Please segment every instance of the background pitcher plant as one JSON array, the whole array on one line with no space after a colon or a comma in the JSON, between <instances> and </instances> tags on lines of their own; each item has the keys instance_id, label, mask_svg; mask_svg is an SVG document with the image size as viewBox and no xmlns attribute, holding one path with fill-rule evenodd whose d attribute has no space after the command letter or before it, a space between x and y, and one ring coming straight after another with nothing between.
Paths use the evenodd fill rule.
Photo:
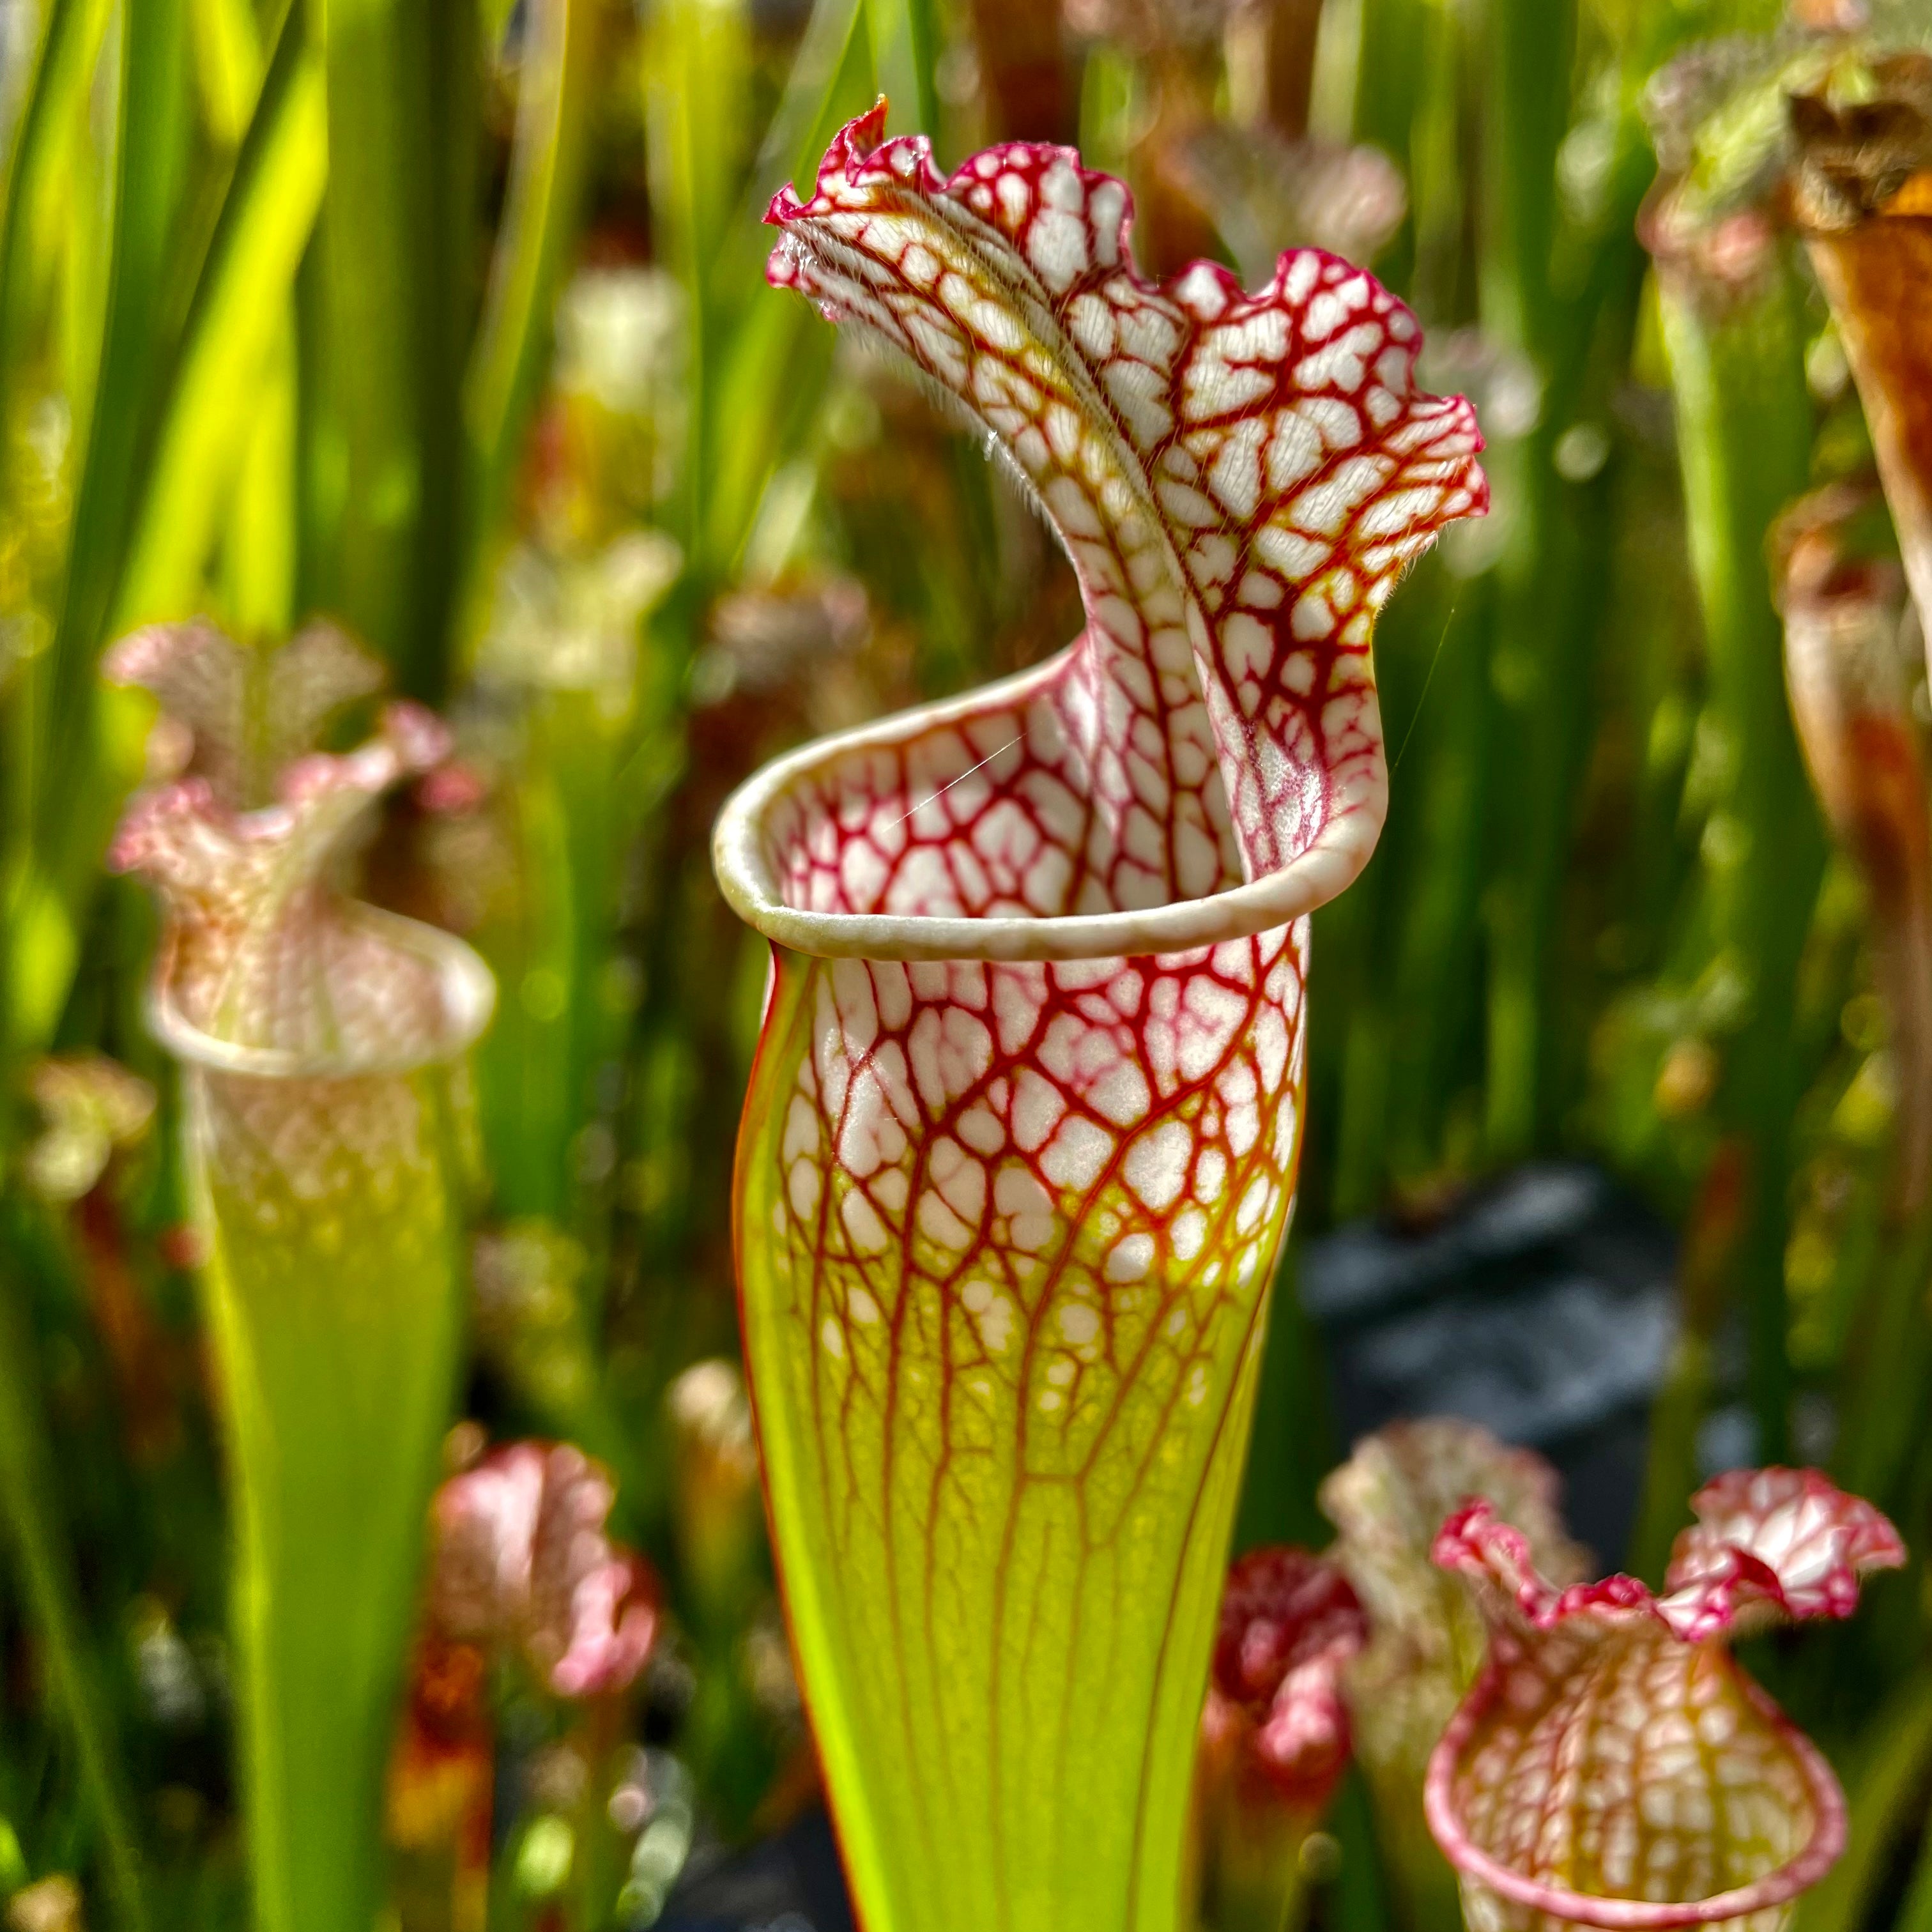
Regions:
<instances>
[{"instance_id":1,"label":"background pitcher plant","mask_svg":"<svg viewBox=\"0 0 1932 1932\"><path fill-rule=\"evenodd\" d=\"M328 1932L371 1922L380 1895L377 1848L382 1786L439 1442L454 1398L466 1244L452 1072L488 1017L494 988L482 962L449 934L345 898L332 881L343 848L382 793L446 755L447 734L419 706L390 706L373 741L346 756L298 756L331 712L380 681L376 669L334 632L309 631L274 654L248 652L203 626L141 633L116 649L110 671L154 689L166 706L158 752L185 770L130 808L111 856L158 890L166 923L150 1007L155 1031L183 1068L205 1297L220 1382L238 1546L235 1619L256 1921L261 1932Z\"/></svg>"}]
</instances>

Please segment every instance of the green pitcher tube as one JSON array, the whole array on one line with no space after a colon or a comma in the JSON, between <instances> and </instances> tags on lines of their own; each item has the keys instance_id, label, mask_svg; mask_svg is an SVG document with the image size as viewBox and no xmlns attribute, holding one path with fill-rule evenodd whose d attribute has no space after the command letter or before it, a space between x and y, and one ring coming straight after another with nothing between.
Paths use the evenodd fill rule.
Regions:
<instances>
[{"instance_id":1,"label":"green pitcher tube","mask_svg":"<svg viewBox=\"0 0 1932 1932\"><path fill-rule=\"evenodd\" d=\"M347 757L302 758L281 772L274 803L242 810L220 772L187 776L139 800L124 823L113 859L154 883L166 915L151 1023L181 1068L187 1157L225 1432L235 1543L234 1627L248 1838L258 1932L367 1932L380 1908L381 1795L439 1450L453 1397L465 1278L464 1200L458 1129L464 1053L488 1019L494 989L482 961L451 936L346 898L330 882L344 843L381 791L442 755L443 734L428 714L398 705L386 714L380 738Z\"/></svg>"}]
</instances>

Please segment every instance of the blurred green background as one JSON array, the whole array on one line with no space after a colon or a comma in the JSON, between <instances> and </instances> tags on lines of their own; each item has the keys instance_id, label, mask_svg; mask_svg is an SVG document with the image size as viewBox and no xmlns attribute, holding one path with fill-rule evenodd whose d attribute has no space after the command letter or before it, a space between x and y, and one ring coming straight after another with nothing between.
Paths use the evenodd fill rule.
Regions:
<instances>
[{"instance_id":1,"label":"blurred green background","mask_svg":"<svg viewBox=\"0 0 1932 1932\"><path fill-rule=\"evenodd\" d=\"M99 684L100 652L135 624L206 612L251 643L332 614L452 720L475 796L395 806L372 854L372 895L463 932L489 958L502 994L476 1074L485 1171L466 1408L488 1435L567 1437L615 1472L616 1532L651 1556L673 1617L628 1734L682 1796L644 1820L570 1786L567 1720L531 1702L503 1719L523 1779L500 1786L492 1926L649 1924L688 1850L776 1830L810 1798L812 1775L766 1563L736 1349L726 1194L766 961L712 888L706 841L726 791L788 743L1030 662L1078 628L1069 569L1001 474L906 380L764 286L765 202L881 89L948 166L992 139L1060 139L1134 184L1142 266L1163 273L1204 252L1262 278L1280 247L1313 240L1370 262L1425 323L1426 385L1473 396L1488 438L1494 514L1455 531L1394 599L1376 643L1394 779L1388 829L1364 879L1316 919L1310 1105L1297 1240L1366 1214L1426 1226L1484 1176L1556 1154L1602 1162L1682 1230L1680 1336L1654 1418L1632 1564L1654 1576L1698 1474L1697 1437L1733 1354L1755 1459L1824 1461L1925 1545L1932 1468L1926 1221L1896 1205L1900 1078L1861 874L1828 841L1792 736L1768 542L1788 502L1868 462L1865 427L1824 305L1795 250L1728 305L1660 278L1639 233L1658 164L1645 109L1654 75L1692 42L1779 28L1771 0L4 0L0 26L0 1898L71 1874L91 1925L132 1922L113 1902L136 1854L153 1926L224 1928L243 1917L225 1672L226 1531L166 1064L141 1018L154 915L100 856L142 764L145 703ZM1856 1628L1754 1664L1829 1748L1853 1793L1856 1852L1804 1923L1931 1927L1932 1677L1918 1569ZM1240 1534L1323 1541L1314 1485L1339 1457L1318 1341L1282 1297ZM1366 1932L1389 1922L1355 1790L1336 1815L1342 1864L1316 1910Z\"/></svg>"}]
</instances>

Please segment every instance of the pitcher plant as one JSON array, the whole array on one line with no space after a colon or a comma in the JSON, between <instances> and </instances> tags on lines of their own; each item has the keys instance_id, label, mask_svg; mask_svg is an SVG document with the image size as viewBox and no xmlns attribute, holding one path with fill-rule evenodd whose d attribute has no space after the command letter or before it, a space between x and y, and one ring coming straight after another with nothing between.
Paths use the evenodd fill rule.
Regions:
<instances>
[{"instance_id":1,"label":"pitcher plant","mask_svg":"<svg viewBox=\"0 0 1932 1932\"><path fill-rule=\"evenodd\" d=\"M1732 1641L1781 1624L1852 1616L1865 1576L1905 1563L1904 1545L1888 1519L1814 1470L1774 1467L1723 1473L1690 1499L1695 1522L1676 1539L1660 1595L1626 1574L1560 1588L1537 1570L1527 1539L1479 1499L1451 1514L1436 1540L1433 1561L1474 1583L1489 1631L1485 1664L1432 1754L1425 1793L1430 1828L1460 1876L1465 1920L1472 1932L1558 1932L1574 1926L1633 1932L1721 1925L1736 1932L1782 1932L1798 1898L1830 1870L1846 1843L1846 1801L1823 1754L1737 1664Z\"/></svg>"},{"instance_id":2,"label":"pitcher plant","mask_svg":"<svg viewBox=\"0 0 1932 1932\"><path fill-rule=\"evenodd\" d=\"M735 1210L742 1324L782 1587L849 1876L868 1932L1103 1926L1166 1932L1178 1922L1195 1743L1274 1272L1300 1147L1308 914L1358 874L1382 827L1388 783L1370 650L1376 613L1444 524L1486 507L1474 412L1415 389L1418 324L1368 274L1314 249L1288 252L1258 293L1204 262L1156 286L1135 270L1127 190L1063 147L1006 144L941 175L922 136L885 140L883 102L836 137L809 195L778 194L769 279L898 353L976 424L1055 532L1077 575L1087 622L1069 648L1010 680L808 747L764 769L726 805L714 850L727 898L774 946L766 1012L740 1139Z\"/></svg>"},{"instance_id":3,"label":"pitcher plant","mask_svg":"<svg viewBox=\"0 0 1932 1932\"><path fill-rule=\"evenodd\" d=\"M371 688L374 668L336 632L311 629L272 656L245 651L206 627L187 625L139 634L110 655L109 674L154 689L165 707L160 747L182 770L130 808L110 858L155 886L165 916L150 1022L181 1068L204 1295L224 1409L238 1552L234 1620L250 1860L258 1932L337 1932L374 1923L381 1894L377 1859L384 1774L410 1633L425 1518L454 1391L465 1270L455 1073L491 1010L493 982L479 958L450 935L350 899L334 884L344 848L381 794L446 755L443 728L418 706L391 705L374 740L346 756L298 755L331 711Z\"/></svg>"}]
</instances>

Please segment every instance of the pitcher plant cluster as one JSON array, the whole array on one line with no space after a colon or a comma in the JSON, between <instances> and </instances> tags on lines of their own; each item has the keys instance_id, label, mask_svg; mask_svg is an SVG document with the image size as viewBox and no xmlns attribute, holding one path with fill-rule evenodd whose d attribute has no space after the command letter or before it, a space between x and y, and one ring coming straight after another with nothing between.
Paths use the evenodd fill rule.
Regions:
<instances>
[{"instance_id":1,"label":"pitcher plant cluster","mask_svg":"<svg viewBox=\"0 0 1932 1932\"><path fill-rule=\"evenodd\" d=\"M0 1895L18 1932L248 1922L260 1932L643 1932L683 1882L700 1898L719 1837L788 1830L822 1798L866 1932L1828 1932L1932 1924L1923 1672L1882 1706L1874 1661L1920 1642L1903 1587L1834 1636L1925 1522L1923 1398L1932 1396L1932 50L1858 0L1804 0L1779 31L1682 47L1687 26L1584 23L1569 0L1366 0L1350 14L1359 122L1401 36L1497 89L1481 195L1466 209L1417 124L1380 149L1313 124L1346 36L1320 4L1022 8L973 0L962 82L922 0L818 0L756 167L734 175L703 123L749 112L762 45L734 8L666 0L640 27L592 0L546 0L458 33L256 15L210 1L196 56L227 146L188 144L221 212L124 449L111 384L81 426L88 451L58 566L0 542L0 717L22 754L0 813L0 1350L26 1365L70 1278L128 1455L174 1467L204 1385L225 1519L226 1640L198 1660L184 1584L153 1585L127 1620L151 1702L231 1709L242 1827L224 1882L156 1856L60 1519L64 1397L0 1363L0 1646L18 1637L71 1756L70 1856L14 1832L29 1792L0 1702ZM1446 1178L1584 1142L1653 1181L1681 1213L1673 1350L1652 1406L1630 1563L1600 1568L1571 1538L1552 1464L1468 1420L1424 1417L1367 1433L1336 1466L1287 1244L1306 1153L1325 1214L1394 1202L1410 1224L1441 1218ZM1705 635L1702 710L1608 736L1582 768L1592 589L1616 477L1589 439L1615 332L1676 400L1658 432L1688 532L1682 580L1594 598L1676 599ZM105 9L44 8L0 218L0 486L58 430L23 405L61 149L86 124L80 80L116 64L119 168L168 58L141 5L102 54ZM361 228L401 90L464 68L494 36L504 207L486 290L459 330L401 304L427 230ZM1557 1050L1558 965L1576 950L1559 915L1572 824L1618 774L1662 832L1671 910L1652 921L1642 986L1604 996L1588 1046ZM1034 584L958 589L950 633L823 558L838 517ZM590 190L589 129L613 50L640 72L647 186ZM253 370L278 415L169 536L221 414L220 374ZM992 141L948 171L925 134L887 136L886 80L928 121L966 94ZM1480 1106L1421 994L1483 982ZM1588 118L1564 137L1533 98L1613 44ZM1426 710L1462 598L1484 640L1476 674L1450 656L1448 728ZM118 253L101 380L141 361ZM766 211L764 284L746 185L809 153ZM51 638L10 614L22 584L58 580ZM940 463L932 411L965 430L992 473ZM1424 332L1387 281L1483 328ZM1387 609L1401 668L1388 732L1376 632ZM1135 188L1058 138L1094 129ZM1570 198L1560 220L1522 184L1537 166ZM158 1283L194 1284L194 1312L157 1316ZM146 204L117 175L117 250Z\"/></svg>"}]
</instances>

